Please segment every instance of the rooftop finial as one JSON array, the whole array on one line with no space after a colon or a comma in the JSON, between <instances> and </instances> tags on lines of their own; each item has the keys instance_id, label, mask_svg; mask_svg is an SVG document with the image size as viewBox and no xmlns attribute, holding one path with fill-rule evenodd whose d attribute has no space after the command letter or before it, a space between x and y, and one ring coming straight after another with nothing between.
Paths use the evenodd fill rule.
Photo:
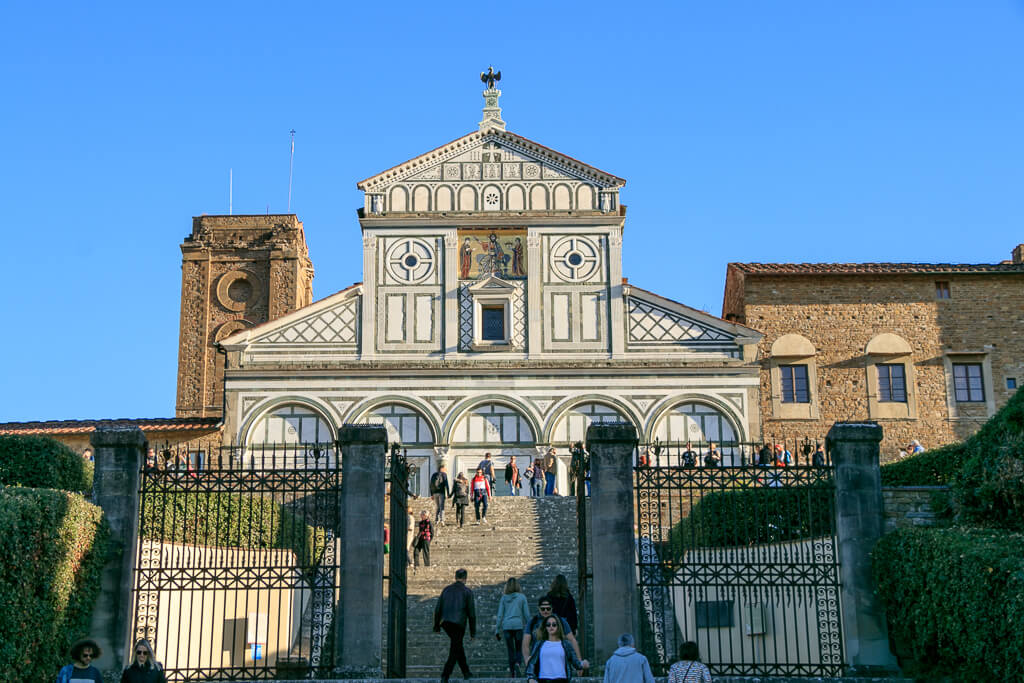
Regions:
<instances>
[{"instance_id":1,"label":"rooftop finial","mask_svg":"<svg viewBox=\"0 0 1024 683\"><path fill-rule=\"evenodd\" d=\"M487 72L481 72L480 79L488 87L482 92L486 102L483 111L483 118L479 125L481 131L492 128L505 131L505 123L501 118L501 110L498 104L498 99L502 92L495 88L495 82L501 80L501 71L495 72L490 65Z\"/></svg>"}]
</instances>

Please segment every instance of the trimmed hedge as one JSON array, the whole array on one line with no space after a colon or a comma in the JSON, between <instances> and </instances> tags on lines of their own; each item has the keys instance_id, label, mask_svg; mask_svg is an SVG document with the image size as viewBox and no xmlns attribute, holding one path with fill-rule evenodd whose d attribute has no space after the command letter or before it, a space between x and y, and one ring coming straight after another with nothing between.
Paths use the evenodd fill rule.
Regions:
<instances>
[{"instance_id":1,"label":"trimmed hedge","mask_svg":"<svg viewBox=\"0 0 1024 683\"><path fill-rule=\"evenodd\" d=\"M32 682L53 680L59 667L65 663L68 649L73 641L86 635L93 606L100 589L101 574L108 547L109 533L100 509L85 501L80 495L58 490L8 487L0 489L0 576L0 659L4 663L0 680Z\"/></svg>"},{"instance_id":2,"label":"trimmed hedge","mask_svg":"<svg viewBox=\"0 0 1024 683\"><path fill-rule=\"evenodd\" d=\"M1024 664L1024 535L998 531L966 528L938 529L907 528L894 531L882 538L873 551L873 571L878 593L886 605L891 639L907 674L949 676L954 680L999 681L1020 680Z\"/></svg>"},{"instance_id":3,"label":"trimmed hedge","mask_svg":"<svg viewBox=\"0 0 1024 683\"><path fill-rule=\"evenodd\" d=\"M934 486L951 484L962 469L966 459L963 444L952 444L926 451L880 467L882 486Z\"/></svg>"},{"instance_id":4,"label":"trimmed hedge","mask_svg":"<svg viewBox=\"0 0 1024 683\"><path fill-rule=\"evenodd\" d=\"M763 487L716 491L705 494L692 508L689 515L674 526L669 536L675 557L691 548L704 547L729 547L798 540L830 534L832 530L834 492L830 485L821 483L795 487Z\"/></svg>"},{"instance_id":5,"label":"trimmed hedge","mask_svg":"<svg viewBox=\"0 0 1024 683\"><path fill-rule=\"evenodd\" d=\"M954 497L964 520L1020 531L1024 531L1024 392L1016 392L1002 409L986 422L981 429L963 444L965 455L964 464L956 479L953 489Z\"/></svg>"},{"instance_id":6,"label":"trimmed hedge","mask_svg":"<svg viewBox=\"0 0 1024 683\"><path fill-rule=\"evenodd\" d=\"M49 437L14 435L0 436L0 485L21 486L83 492L91 492L92 484L91 463L86 463L81 456L64 444Z\"/></svg>"},{"instance_id":7,"label":"trimmed hedge","mask_svg":"<svg viewBox=\"0 0 1024 683\"><path fill-rule=\"evenodd\" d=\"M146 539L177 543L223 547L236 547L252 549L289 549L293 551L300 566L314 565L325 543L323 530L306 525L304 518L291 512L279 503L255 496L225 492L202 492L173 490L168 492L147 495L145 508L141 512L141 536Z\"/></svg>"}]
</instances>

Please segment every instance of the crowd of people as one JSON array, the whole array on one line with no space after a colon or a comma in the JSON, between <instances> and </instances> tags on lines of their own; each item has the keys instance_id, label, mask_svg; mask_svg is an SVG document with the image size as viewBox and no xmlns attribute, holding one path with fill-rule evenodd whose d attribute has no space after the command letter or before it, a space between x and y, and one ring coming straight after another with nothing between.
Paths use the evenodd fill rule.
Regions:
<instances>
[{"instance_id":1,"label":"crowd of people","mask_svg":"<svg viewBox=\"0 0 1024 683\"><path fill-rule=\"evenodd\" d=\"M536 614L529 615L528 601L517 578L511 577L507 580L497 608L494 631L495 640L505 646L509 673L512 678L525 677L531 683L570 683L573 677L590 668L590 663L583 657L576 637L579 627L578 612L564 575L557 575L547 593L538 599ZM477 619L473 591L467 587L468 573L464 568L455 571L455 581L443 590L435 605L433 627L435 633L444 633L449 639L449 652L441 673L441 683L448 683L457 665L466 681L472 677L464 646L465 635L475 640L477 632ZM647 658L636 650L633 635L624 632L618 639L618 647L604 664L604 683L655 683ZM668 671L668 683L711 683L710 672L701 661L696 643L687 642L680 648L679 659Z\"/></svg>"}]
</instances>

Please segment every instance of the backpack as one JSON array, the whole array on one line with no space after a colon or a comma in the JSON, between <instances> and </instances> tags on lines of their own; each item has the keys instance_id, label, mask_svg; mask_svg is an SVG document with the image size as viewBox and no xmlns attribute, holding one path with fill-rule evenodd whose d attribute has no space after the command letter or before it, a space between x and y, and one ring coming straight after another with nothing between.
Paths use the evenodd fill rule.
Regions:
<instances>
[{"instance_id":1,"label":"backpack","mask_svg":"<svg viewBox=\"0 0 1024 683\"><path fill-rule=\"evenodd\" d=\"M433 494L442 493L442 476L441 472L436 472L431 476L430 483L430 493Z\"/></svg>"},{"instance_id":2,"label":"backpack","mask_svg":"<svg viewBox=\"0 0 1024 683\"><path fill-rule=\"evenodd\" d=\"M430 524L421 520L419 530L418 539L422 541L431 541Z\"/></svg>"}]
</instances>

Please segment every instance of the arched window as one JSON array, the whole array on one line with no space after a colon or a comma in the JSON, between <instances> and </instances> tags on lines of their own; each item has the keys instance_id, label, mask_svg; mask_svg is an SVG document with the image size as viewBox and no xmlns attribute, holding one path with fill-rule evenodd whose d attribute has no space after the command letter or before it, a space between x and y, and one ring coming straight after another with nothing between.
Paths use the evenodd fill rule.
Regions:
<instances>
[{"instance_id":1,"label":"arched window","mask_svg":"<svg viewBox=\"0 0 1024 683\"><path fill-rule=\"evenodd\" d=\"M566 412L559 420L552 432L552 444L567 445L580 441L585 441L587 428L594 423L628 421L630 420L614 408L600 403L586 403L575 406Z\"/></svg>"},{"instance_id":2,"label":"arched window","mask_svg":"<svg viewBox=\"0 0 1024 683\"><path fill-rule=\"evenodd\" d=\"M373 409L364 415L361 421L373 424L381 424L385 426L389 443L397 442L408 448L432 447L434 443L434 437L428 420L415 410L400 404L386 404Z\"/></svg>"},{"instance_id":3,"label":"arched window","mask_svg":"<svg viewBox=\"0 0 1024 683\"><path fill-rule=\"evenodd\" d=\"M528 420L517 410L506 405L495 403L489 403L474 408L459 419L452 433L452 441L461 444L533 444L536 439Z\"/></svg>"},{"instance_id":4,"label":"arched window","mask_svg":"<svg viewBox=\"0 0 1024 683\"><path fill-rule=\"evenodd\" d=\"M714 442L724 447L738 441L736 429L728 417L717 409L709 405L695 402L677 404L661 418L655 430L654 436L662 441L668 441L700 443Z\"/></svg>"}]
</instances>

